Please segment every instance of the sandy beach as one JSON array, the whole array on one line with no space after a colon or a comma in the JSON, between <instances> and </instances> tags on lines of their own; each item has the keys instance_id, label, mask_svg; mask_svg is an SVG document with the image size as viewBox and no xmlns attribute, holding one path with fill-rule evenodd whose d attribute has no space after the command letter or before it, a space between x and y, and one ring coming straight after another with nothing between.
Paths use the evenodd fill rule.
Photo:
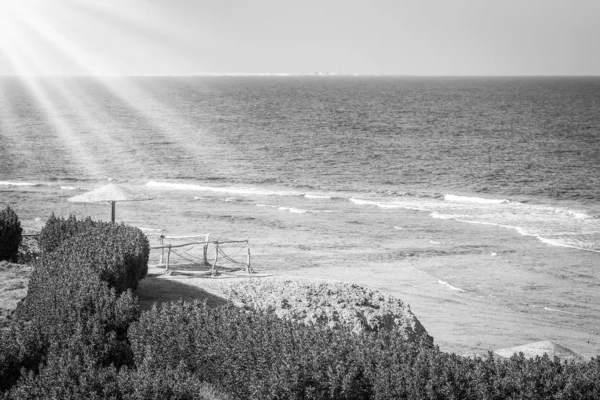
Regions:
<instances>
[{"instance_id":1,"label":"sandy beach","mask_svg":"<svg viewBox=\"0 0 600 400\"><path fill-rule=\"evenodd\" d=\"M388 225L395 219L395 236L360 236L360 215L355 213L356 233L343 235L324 226L311 232L301 229L292 230L288 235L252 235L253 266L260 276L240 279L258 279L262 276L281 276L331 280L355 283L391 294L406 302L442 350L455 353L481 352L544 340L551 340L562 344L588 357L600 354L598 311L595 305L586 302L588 286L584 285L577 291L566 290L563 279L574 280L566 271L574 271L578 274L594 274L598 254L547 245L532 237L525 237L513 230L432 218L419 211L395 212L383 213L381 223ZM142 286L159 279L165 282L157 286L186 284L219 295L219 286L231 278L228 274L217 279L177 273L177 265L172 274L147 279ZM200 295L186 289L180 293L184 299ZM287 214L287 223L303 216ZM154 274L162 274L163 268L151 269ZM168 298L178 298L177 293L171 293Z\"/></svg>"},{"instance_id":2,"label":"sandy beach","mask_svg":"<svg viewBox=\"0 0 600 400\"><path fill-rule=\"evenodd\" d=\"M139 186L153 197L152 201L117 204L117 221L144 229L152 246L159 246L159 234L170 236L211 234L212 240L249 239L254 270L262 275L334 280L355 283L391 294L409 304L413 312L443 351L460 353L481 352L546 340L561 344L587 357L600 354L600 310L598 296L600 254L546 244L532 236L524 236L514 229L435 218L429 212L395 208L391 209L353 204L344 200L278 196L238 195L224 193L154 190ZM76 204L67 202L66 198L79 192L69 190L57 197L46 186L3 192L15 203L24 227L40 229L50 212L104 220L110 217L110 207L103 204ZM171 300L196 298L199 293L189 285L207 289L211 279L176 274L164 277L145 296ZM245 258L245 245L225 249L243 262ZM159 253L153 249L150 264L158 265ZM175 256L171 261L175 264L190 263ZM189 252L199 256L201 245ZM154 282L158 278L148 278L141 286ZM232 267L221 258L219 266Z\"/></svg>"}]
</instances>

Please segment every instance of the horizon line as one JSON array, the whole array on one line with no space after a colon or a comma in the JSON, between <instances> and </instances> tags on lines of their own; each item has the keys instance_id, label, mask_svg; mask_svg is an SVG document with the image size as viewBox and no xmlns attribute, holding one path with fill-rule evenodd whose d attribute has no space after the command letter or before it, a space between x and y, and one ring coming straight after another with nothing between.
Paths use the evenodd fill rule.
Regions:
<instances>
[{"instance_id":1,"label":"horizon line","mask_svg":"<svg viewBox=\"0 0 600 400\"><path fill-rule=\"evenodd\" d=\"M347 77L415 77L438 78L449 78L456 77L475 78L514 77L514 78L523 77L600 77L600 73L596 74L407 74L385 73L356 73L322 72L301 72L297 73L277 72L245 72L229 73L226 72L222 73L197 73L175 74L108 74L104 75L92 74L46 74L34 75L12 74L0 74L0 77L47 78L53 77L60 78L80 77L93 78L126 78L149 77L200 77L204 76L221 77L233 76L280 77L305 76L324 77L334 77L338 76Z\"/></svg>"}]
</instances>

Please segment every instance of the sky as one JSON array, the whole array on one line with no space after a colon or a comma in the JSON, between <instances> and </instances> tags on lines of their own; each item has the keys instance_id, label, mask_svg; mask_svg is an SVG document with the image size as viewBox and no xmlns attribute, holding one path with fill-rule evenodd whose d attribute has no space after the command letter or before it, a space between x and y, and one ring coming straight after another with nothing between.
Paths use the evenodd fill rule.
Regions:
<instances>
[{"instance_id":1,"label":"sky","mask_svg":"<svg viewBox=\"0 0 600 400\"><path fill-rule=\"evenodd\" d=\"M181 75L215 73L289 73L330 72L405 75L600 75L600 0L239 0L0 0L0 75Z\"/></svg>"}]
</instances>

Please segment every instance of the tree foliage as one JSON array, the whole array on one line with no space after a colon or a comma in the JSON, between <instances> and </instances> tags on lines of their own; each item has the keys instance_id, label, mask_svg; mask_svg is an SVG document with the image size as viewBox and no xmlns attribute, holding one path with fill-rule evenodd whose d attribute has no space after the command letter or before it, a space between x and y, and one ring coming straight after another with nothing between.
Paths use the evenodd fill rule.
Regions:
<instances>
[{"instance_id":1,"label":"tree foliage","mask_svg":"<svg viewBox=\"0 0 600 400\"><path fill-rule=\"evenodd\" d=\"M6 260L10 262L17 262L18 260L19 247L22 241L22 228L17 214L8 205L5 209L0 211L0 261Z\"/></svg>"}]
</instances>

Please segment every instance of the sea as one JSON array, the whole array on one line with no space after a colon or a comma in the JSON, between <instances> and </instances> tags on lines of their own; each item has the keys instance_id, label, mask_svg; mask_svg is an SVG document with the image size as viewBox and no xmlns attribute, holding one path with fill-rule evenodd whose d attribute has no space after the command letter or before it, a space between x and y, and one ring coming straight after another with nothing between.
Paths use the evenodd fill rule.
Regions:
<instances>
[{"instance_id":1,"label":"sea","mask_svg":"<svg viewBox=\"0 0 600 400\"><path fill-rule=\"evenodd\" d=\"M0 77L0 206L11 205L29 230L39 229L50 214L110 219L110 205L70 203L69 198L112 182L147 194L153 200L116 203L117 220L142 228L155 244L161 234L177 237L210 234L215 238L249 238L253 251L253 265L256 270L304 271L343 268L367 271L405 266L407 257L415 259L411 272L422 277L409 284L394 274L398 284L389 290L402 298L402 284L412 287L407 295L418 317L439 300L450 301L452 319L468 314L475 323L489 317L474 317L472 307L502 307L508 314L467 340L448 320L433 333L443 349L460 352L490 350L537 339L561 340L589 357L600 352L600 77L576 77L232 76L207 77ZM476 263L504 255L492 245L506 239L519 248L505 260L511 266L501 275L476 268ZM513 326L514 344L500 334L508 322L539 318L542 328ZM427 236L405 224L417 218L445 233ZM439 268L454 259L466 272L459 276ZM484 246L476 243L482 231L494 233ZM532 291L525 275L548 289ZM365 278L365 283L384 290L391 282L374 282ZM419 305L419 294L430 289L427 302ZM399 249L410 238L411 249ZM467 232L467 245L458 241ZM466 253L480 258L464 259ZM420 237L424 244L414 247Z\"/></svg>"}]
</instances>

